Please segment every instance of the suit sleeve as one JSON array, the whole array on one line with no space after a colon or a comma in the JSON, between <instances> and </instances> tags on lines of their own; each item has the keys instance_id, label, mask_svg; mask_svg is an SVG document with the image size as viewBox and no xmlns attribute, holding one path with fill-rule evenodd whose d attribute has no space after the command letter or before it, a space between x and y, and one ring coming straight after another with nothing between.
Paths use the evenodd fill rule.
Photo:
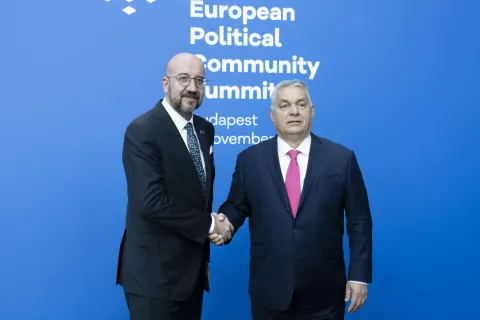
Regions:
<instances>
[{"instance_id":1,"label":"suit sleeve","mask_svg":"<svg viewBox=\"0 0 480 320\"><path fill-rule=\"evenodd\" d=\"M122 158L127 182L128 196L129 205L134 207L139 211L141 216L154 222L176 231L186 237L200 243L204 243L207 237L211 221L210 215L206 215L205 212L194 209L185 203L172 198L167 193L164 185L163 172L161 164L161 158L152 139L147 133L147 129L138 125L130 125L127 129L125 134Z\"/></svg>"},{"instance_id":2,"label":"suit sleeve","mask_svg":"<svg viewBox=\"0 0 480 320\"><path fill-rule=\"evenodd\" d=\"M238 154L237 158L234 172L232 176L232 180L230 190L227 199L221 206L219 209L219 213L225 214L234 227L234 235L240 227L244 224L245 220L250 214L250 206L247 199L245 191L244 182L244 175L242 163L241 154Z\"/></svg>"},{"instance_id":3,"label":"suit sleeve","mask_svg":"<svg viewBox=\"0 0 480 320\"><path fill-rule=\"evenodd\" d=\"M351 151L348 167L348 175L346 193L345 206L347 225L346 227L349 238L350 256L350 260L348 280L368 283L372 282L372 221L368 197L362 174L360 169L354 152Z\"/></svg>"}]
</instances>

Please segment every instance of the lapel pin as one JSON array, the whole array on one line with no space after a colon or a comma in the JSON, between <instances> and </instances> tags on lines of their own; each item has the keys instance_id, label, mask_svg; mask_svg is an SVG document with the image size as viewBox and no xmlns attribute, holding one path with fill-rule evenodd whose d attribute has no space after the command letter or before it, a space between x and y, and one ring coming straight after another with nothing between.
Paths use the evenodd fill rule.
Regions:
<instances>
[{"instance_id":1,"label":"lapel pin","mask_svg":"<svg viewBox=\"0 0 480 320\"><path fill-rule=\"evenodd\" d=\"M200 130L200 134L205 134L204 130Z\"/></svg>"}]
</instances>

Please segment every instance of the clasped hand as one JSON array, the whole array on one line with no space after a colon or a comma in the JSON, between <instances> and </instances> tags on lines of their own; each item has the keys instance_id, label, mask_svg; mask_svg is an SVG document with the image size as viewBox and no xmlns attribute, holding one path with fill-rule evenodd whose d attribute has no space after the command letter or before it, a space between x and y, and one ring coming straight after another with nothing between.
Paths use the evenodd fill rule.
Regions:
<instances>
[{"instance_id":1,"label":"clasped hand","mask_svg":"<svg viewBox=\"0 0 480 320\"><path fill-rule=\"evenodd\" d=\"M217 215L216 213L211 213L215 220L215 224L214 228L213 233L208 236L210 242L217 246L222 245L227 241L228 241L232 238L234 229L233 225L229 221L229 220L225 215L221 213Z\"/></svg>"}]
</instances>

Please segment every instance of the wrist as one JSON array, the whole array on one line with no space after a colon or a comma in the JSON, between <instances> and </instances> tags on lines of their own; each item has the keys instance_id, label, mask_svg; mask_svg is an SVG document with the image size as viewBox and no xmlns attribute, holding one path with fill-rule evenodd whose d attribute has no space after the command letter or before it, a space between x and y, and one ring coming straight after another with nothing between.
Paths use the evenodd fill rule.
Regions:
<instances>
[{"instance_id":1,"label":"wrist","mask_svg":"<svg viewBox=\"0 0 480 320\"><path fill-rule=\"evenodd\" d=\"M215 219L212 213L211 215L211 223L209 231L209 234L212 234L214 230L215 226Z\"/></svg>"}]
</instances>

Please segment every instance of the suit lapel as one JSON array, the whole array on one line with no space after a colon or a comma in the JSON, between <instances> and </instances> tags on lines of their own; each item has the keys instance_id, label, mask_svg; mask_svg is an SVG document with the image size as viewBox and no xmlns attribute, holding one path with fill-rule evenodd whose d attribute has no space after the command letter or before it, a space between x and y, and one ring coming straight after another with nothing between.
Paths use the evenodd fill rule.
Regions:
<instances>
[{"instance_id":1,"label":"suit lapel","mask_svg":"<svg viewBox=\"0 0 480 320\"><path fill-rule=\"evenodd\" d=\"M298 213L300 213L302 206L304 202L309 189L320 173L320 169L323 162L323 156L321 151L322 147L322 140L313 134L311 134L311 144L308 161L306 173L301 195L298 209Z\"/></svg>"},{"instance_id":2,"label":"suit lapel","mask_svg":"<svg viewBox=\"0 0 480 320\"><path fill-rule=\"evenodd\" d=\"M306 173L301 195L297 215L297 219L302 208L309 190L311 186L320 173L321 166L323 162L322 147L322 143L321 139L313 134L311 134L312 139ZM288 197L280 166L278 154L277 135L275 138L267 141L267 142L270 147L266 152L265 157L270 160L265 163L271 163L272 165L268 166L268 172L273 180L281 199L291 218L294 218L292 214Z\"/></svg>"},{"instance_id":3,"label":"suit lapel","mask_svg":"<svg viewBox=\"0 0 480 320\"><path fill-rule=\"evenodd\" d=\"M293 215L290 206L286 189L281 170L280 165L278 154L277 135L275 138L268 140L267 143L270 147L270 148L266 150L265 158L269 160L265 162L268 168L267 170L273 180L275 186L289 216L293 219Z\"/></svg>"},{"instance_id":4,"label":"suit lapel","mask_svg":"<svg viewBox=\"0 0 480 320\"><path fill-rule=\"evenodd\" d=\"M194 163L192 159L189 151L182 137L175 124L165 109L160 100L155 107L154 113L155 117L162 120L163 128L162 132L163 138L172 139L172 144L179 147L172 148L168 151L171 152L172 156L179 159L179 161L184 161L185 165L185 170L190 171L189 175L194 176L197 183L199 192L203 199L202 192L201 183L196 170ZM204 153L202 145L202 151L204 155ZM195 122L195 127L197 125Z\"/></svg>"}]
</instances>

